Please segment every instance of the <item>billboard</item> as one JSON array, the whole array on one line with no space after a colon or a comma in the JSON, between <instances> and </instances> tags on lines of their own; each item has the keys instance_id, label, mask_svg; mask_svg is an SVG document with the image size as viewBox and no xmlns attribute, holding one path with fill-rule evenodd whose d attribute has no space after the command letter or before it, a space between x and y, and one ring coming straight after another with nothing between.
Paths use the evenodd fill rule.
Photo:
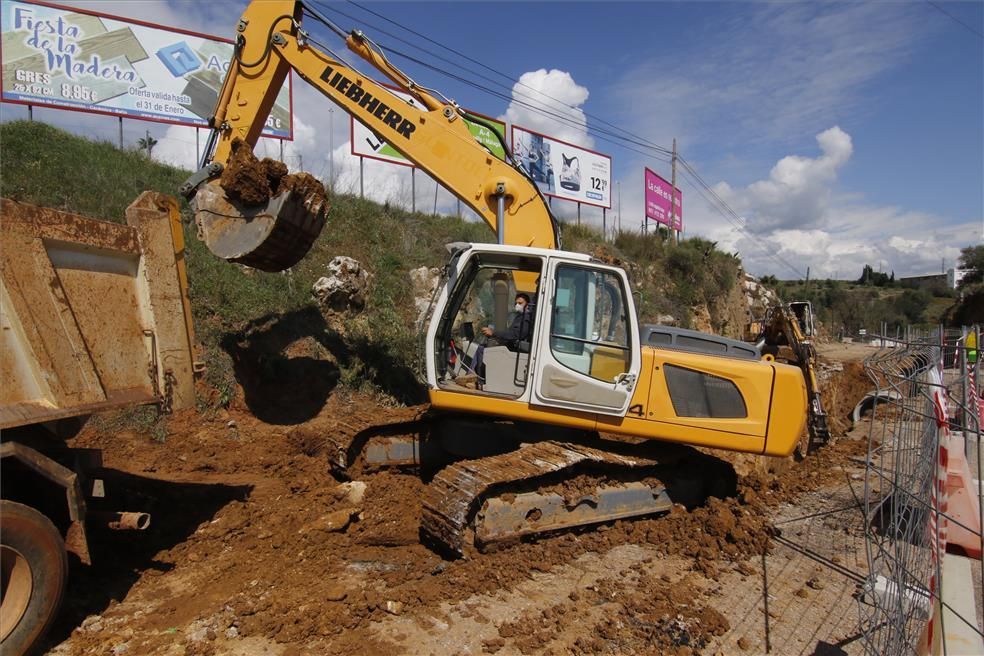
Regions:
<instances>
[{"instance_id":1,"label":"billboard","mask_svg":"<svg viewBox=\"0 0 984 656\"><path fill-rule=\"evenodd\" d=\"M512 147L514 156L530 174L543 194L568 200L611 209L611 157L536 133L517 126L512 126Z\"/></svg>"},{"instance_id":2,"label":"billboard","mask_svg":"<svg viewBox=\"0 0 984 656\"><path fill-rule=\"evenodd\" d=\"M672 184L646 167L645 172L645 197L646 219L665 225L670 229L678 231L682 230L682 192L678 187L671 196ZM676 212L671 212L671 198L675 199Z\"/></svg>"},{"instance_id":3,"label":"billboard","mask_svg":"<svg viewBox=\"0 0 984 656\"><path fill-rule=\"evenodd\" d=\"M355 119L351 117L351 146L353 155L371 158L406 166L413 166L413 163L408 160L388 143ZM464 119L466 124L474 137L500 159L505 159L505 152L501 142L488 127ZM389 91L420 111L428 111L424 106L402 90L392 88L388 85L382 85ZM469 111L494 126L504 141L505 137L505 123Z\"/></svg>"},{"instance_id":4,"label":"billboard","mask_svg":"<svg viewBox=\"0 0 984 656\"><path fill-rule=\"evenodd\" d=\"M0 28L2 44L0 101L42 106L205 128L213 109L234 49L231 41L85 10L34 1L0 0ZM290 75L270 113L263 136L292 139Z\"/></svg>"}]
</instances>

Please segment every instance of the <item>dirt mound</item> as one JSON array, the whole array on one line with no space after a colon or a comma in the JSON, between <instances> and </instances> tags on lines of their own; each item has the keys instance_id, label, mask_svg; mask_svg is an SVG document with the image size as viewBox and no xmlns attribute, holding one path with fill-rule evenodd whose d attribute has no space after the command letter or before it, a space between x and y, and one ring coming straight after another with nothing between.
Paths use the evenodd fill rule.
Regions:
<instances>
[{"instance_id":1,"label":"dirt mound","mask_svg":"<svg viewBox=\"0 0 984 656\"><path fill-rule=\"evenodd\" d=\"M852 427L851 415L856 405L874 386L870 378L865 372L863 364L859 362L844 362L842 371L832 371L825 382L821 383L821 398L828 415L828 423L832 436L844 436Z\"/></svg>"},{"instance_id":2,"label":"dirt mound","mask_svg":"<svg viewBox=\"0 0 984 656\"><path fill-rule=\"evenodd\" d=\"M760 511L762 506L773 507L781 503L789 503L795 501L800 495L844 482L845 469L851 466L852 459L863 458L867 450L866 440L842 439L821 447L815 452L800 462L786 461L785 466L772 473L760 470L750 472L742 478L739 493L744 504Z\"/></svg>"},{"instance_id":3,"label":"dirt mound","mask_svg":"<svg viewBox=\"0 0 984 656\"><path fill-rule=\"evenodd\" d=\"M132 503L125 509L153 511L152 529L140 535L110 535L98 542L97 563L69 593L61 640L75 630L64 654L104 653L127 643L131 653L164 654L177 645L187 653L232 653L239 642L253 639L306 647L302 653L388 654L402 652L380 638L373 627L392 615L409 615L424 623L440 617L446 604L461 604L476 595L498 595L592 554L603 554L623 545L646 545L660 558L679 555L691 560L691 576L714 578L771 547L770 509L843 474L839 467L855 450L855 442L837 443L776 475L750 475L741 479L737 498L716 499L690 513L679 506L665 516L549 536L451 562L419 544L422 483L418 475L388 471L362 475L366 493L356 505L330 472L335 442L344 443L369 425L404 419L415 410L382 408L373 398L335 390L317 417L295 427L264 424L238 404L205 417L189 411L170 418L163 443L132 432L100 432L89 425L71 446L103 448L108 469L127 472ZM592 635L626 653L694 653L728 624L687 584L631 572L614 577L546 616L529 616L525 625L502 626L511 641L530 652L550 632L562 631L578 613L608 599ZM591 637L580 639L573 653L597 653ZM100 620L80 628L83 619L97 615Z\"/></svg>"},{"instance_id":4,"label":"dirt mound","mask_svg":"<svg viewBox=\"0 0 984 656\"><path fill-rule=\"evenodd\" d=\"M288 167L281 162L268 158L258 160L247 143L237 137L231 144L231 152L220 179L221 186L231 200L240 202L246 206L256 206L265 204L270 198L286 191L292 191L305 198L313 194L320 203L325 203L326 192L322 183L309 174L304 172L288 175Z\"/></svg>"}]
</instances>

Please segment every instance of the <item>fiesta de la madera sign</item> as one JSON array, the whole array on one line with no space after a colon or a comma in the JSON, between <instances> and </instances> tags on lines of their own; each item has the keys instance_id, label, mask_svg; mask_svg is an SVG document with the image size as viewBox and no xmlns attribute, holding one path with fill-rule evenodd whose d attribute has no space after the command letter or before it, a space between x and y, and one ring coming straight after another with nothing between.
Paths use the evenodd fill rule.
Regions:
<instances>
[{"instance_id":1,"label":"fiesta de la madera sign","mask_svg":"<svg viewBox=\"0 0 984 656\"><path fill-rule=\"evenodd\" d=\"M3 41L0 98L5 102L49 107L206 128L234 52L231 41L72 7L19 0L0 0L0 29ZM289 76L269 116L262 136L292 139L291 81Z\"/></svg>"}]
</instances>

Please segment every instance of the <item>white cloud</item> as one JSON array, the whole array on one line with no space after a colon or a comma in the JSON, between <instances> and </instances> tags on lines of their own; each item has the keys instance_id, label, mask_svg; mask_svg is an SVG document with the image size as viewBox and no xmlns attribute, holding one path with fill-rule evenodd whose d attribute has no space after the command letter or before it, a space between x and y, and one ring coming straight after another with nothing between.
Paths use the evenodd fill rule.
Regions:
<instances>
[{"instance_id":1,"label":"white cloud","mask_svg":"<svg viewBox=\"0 0 984 656\"><path fill-rule=\"evenodd\" d=\"M850 158L853 152L851 136L836 126L816 135L822 154L815 158L792 155L783 158L771 169L769 179L755 182L744 189L736 190L725 182L720 183L714 188L719 196L747 220L746 229L755 234L782 228L811 227L821 222L827 214L831 193L839 170Z\"/></svg>"},{"instance_id":2,"label":"white cloud","mask_svg":"<svg viewBox=\"0 0 984 656\"><path fill-rule=\"evenodd\" d=\"M685 194L685 217L688 233L701 235L718 242L719 248L739 253L747 270L758 275L770 273L782 278L804 277L809 267L811 277L857 278L865 264L900 276L917 275L939 271L941 262L952 267L961 248L978 240L980 221L946 225L939 216L892 207L869 206L859 195L837 196L836 191L838 172L854 154L851 136L835 126L816 136L822 154L812 158L794 154L781 158L771 170L768 178L736 190L723 181L714 188L746 221L739 230L697 194Z\"/></svg>"},{"instance_id":3,"label":"white cloud","mask_svg":"<svg viewBox=\"0 0 984 656\"><path fill-rule=\"evenodd\" d=\"M585 114L580 108L589 98L588 89L576 83L570 73L555 69L540 69L522 74L512 90L512 100L504 115L500 119L512 124L587 148L592 148L595 142L588 134Z\"/></svg>"},{"instance_id":4,"label":"white cloud","mask_svg":"<svg viewBox=\"0 0 984 656\"><path fill-rule=\"evenodd\" d=\"M161 162L193 171L197 168L198 152L204 148L209 134L208 130L200 130L197 136L198 144L196 148L196 133L195 128L180 126L168 126L163 134L153 137L158 140L151 153L154 159Z\"/></svg>"},{"instance_id":5,"label":"white cloud","mask_svg":"<svg viewBox=\"0 0 984 656\"><path fill-rule=\"evenodd\" d=\"M863 93L867 84L886 72L900 67L932 28L920 20L922 8L904 3L770 3L742 5L742 12L722 12L720 19L711 18L697 33L705 37L698 46L669 52L656 50L639 65L629 67L604 96L614 100L605 112L617 117L616 123L654 142L667 145L672 137L679 137L682 147L710 143L719 154L752 143L788 143L849 117L859 118L878 102Z\"/></svg>"},{"instance_id":6,"label":"white cloud","mask_svg":"<svg viewBox=\"0 0 984 656\"><path fill-rule=\"evenodd\" d=\"M118 0L75 0L69 5L82 9L149 22L168 27L172 27L219 36L228 36L235 26L234 17L238 17L249 3L245 0L212 0L206 3L176 2L169 0L142 0L138 2L125 2Z\"/></svg>"},{"instance_id":7,"label":"white cloud","mask_svg":"<svg viewBox=\"0 0 984 656\"><path fill-rule=\"evenodd\" d=\"M941 266L953 267L962 247L974 242L974 223L940 227L939 218L928 214L905 212L896 208L877 208L857 206L833 209L844 219L840 230L780 230L761 236L735 238L728 247L739 251L747 270L757 274L772 273L781 278L797 277L796 273L776 259L787 261L803 276L808 266L812 278L833 277L852 279L859 277L865 264L887 273L894 272L897 277L940 272Z\"/></svg>"}]
</instances>

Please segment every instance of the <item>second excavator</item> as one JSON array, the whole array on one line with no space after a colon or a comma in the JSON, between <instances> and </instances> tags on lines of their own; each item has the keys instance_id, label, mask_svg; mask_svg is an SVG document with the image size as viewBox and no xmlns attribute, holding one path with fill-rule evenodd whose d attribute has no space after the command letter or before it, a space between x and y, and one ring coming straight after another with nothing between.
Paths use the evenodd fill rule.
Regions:
<instances>
[{"instance_id":1,"label":"second excavator","mask_svg":"<svg viewBox=\"0 0 984 656\"><path fill-rule=\"evenodd\" d=\"M200 234L215 255L268 270L286 269L303 257L328 219L324 195L303 184L286 185L266 201L248 207L227 185L238 151L255 145L279 87L291 69L470 206L493 230L498 244L450 244L451 257L433 298L422 338L430 410L424 418L402 427L379 427L339 446L333 465L414 465L427 480L421 532L436 544L453 553L539 533L667 511L673 503L699 505L709 494L724 495L735 488L732 468L695 446L775 456L788 456L798 443L806 417L807 390L799 368L762 360L738 341L671 328L649 329L638 322L627 273L584 254L561 251L559 226L529 174L507 154L502 160L474 138L466 123L483 124L483 119L417 83L388 62L382 49L359 31L344 32L315 10L296 0L253 1L238 22L235 51L212 122L213 132L202 166L182 190L193 200ZM412 105L346 63L304 29L305 21L315 21L344 39L349 49L374 66L414 100ZM485 341L484 333L502 334L512 322L509 308L519 293L530 302L523 310L527 329L509 341Z\"/></svg>"}]
</instances>

